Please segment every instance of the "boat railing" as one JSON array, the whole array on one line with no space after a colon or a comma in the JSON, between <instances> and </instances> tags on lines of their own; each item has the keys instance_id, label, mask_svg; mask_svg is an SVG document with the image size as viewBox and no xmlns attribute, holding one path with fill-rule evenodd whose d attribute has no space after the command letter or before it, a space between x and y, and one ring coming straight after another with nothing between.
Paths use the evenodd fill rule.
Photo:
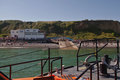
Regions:
<instances>
[{"instance_id":1,"label":"boat railing","mask_svg":"<svg viewBox=\"0 0 120 80\"><path fill-rule=\"evenodd\" d=\"M59 60L59 58L57 58L51 61L51 76L52 74L52 70L53 62L57 60ZM62 57L60 57L61 61L61 76L62 74Z\"/></svg>"},{"instance_id":2,"label":"boat railing","mask_svg":"<svg viewBox=\"0 0 120 80\"><path fill-rule=\"evenodd\" d=\"M81 77L89 70L90 70L90 80L92 80L92 68L96 63L96 62L91 65L80 74L75 80L77 80Z\"/></svg>"},{"instance_id":3,"label":"boat railing","mask_svg":"<svg viewBox=\"0 0 120 80\"><path fill-rule=\"evenodd\" d=\"M79 80L79 78L81 78L89 69L90 71L90 80L92 80L92 72L94 65L95 65L100 62L99 60L99 62L95 62L82 72L75 80ZM111 68L114 72L114 77L115 75L114 80L117 80L117 68L115 67L111 67ZM98 76L97 79L98 80L100 80Z\"/></svg>"},{"instance_id":4,"label":"boat railing","mask_svg":"<svg viewBox=\"0 0 120 80\"><path fill-rule=\"evenodd\" d=\"M17 65L29 63L40 61L41 61L41 76L43 76L43 67L44 69L43 61L46 60L45 62L48 60L53 60L49 62L51 62L51 75L52 73L52 67L53 61L60 60L61 60L61 75L62 73L62 57L54 57L52 58L47 58L34 60L23 62L13 64L2 66L0 66L0 68L10 67L9 68L9 78L12 79L12 67ZM49 65L48 67L50 67ZM45 64L45 63L44 62L44 64Z\"/></svg>"},{"instance_id":5,"label":"boat railing","mask_svg":"<svg viewBox=\"0 0 120 80\"><path fill-rule=\"evenodd\" d=\"M85 41L81 41L78 49L76 57L77 57L77 71L79 71L78 67L79 67L79 59L80 57L87 56L87 55L95 55L96 59L98 59L98 52L99 52L103 49L108 45L108 41L109 39L108 38L105 38L105 39L107 43L103 45L100 49L98 49L98 45L97 44L98 44L98 41L102 40L103 39L85 40ZM82 45L82 43L84 43L84 42L89 42L89 41L92 41L95 42L96 47L95 48L97 50L95 52L92 52L92 53L81 54L80 56L79 53L82 46L81 45ZM111 38L110 38L111 39Z\"/></svg>"},{"instance_id":6,"label":"boat railing","mask_svg":"<svg viewBox=\"0 0 120 80\"><path fill-rule=\"evenodd\" d=\"M117 50L116 48L117 52L117 61L119 62L119 55L118 57L119 53L119 39L111 38L106 38L102 39L98 39L90 40L81 41L79 45L79 46L76 57L77 57L77 71L79 71L79 58L84 56L91 55L95 55L96 60L95 61L97 62L87 68L80 76L81 77L86 71L90 69L90 71L91 71L92 71L91 67L93 67L96 63L97 67L97 80L99 80L99 62L101 61L98 61L98 53L107 46L109 41L111 40L115 40L117 44L117 48L116 46ZM82 43L87 42L91 41L95 43L95 52L91 53L90 53L79 55L80 50L82 46L81 47ZM98 49L98 41L102 41L100 40L105 40L106 42L102 47ZM118 62L117 65L117 69L116 68L114 69L113 69L115 73L115 76L118 76L117 75L117 70L119 68L119 64ZM92 80L92 77L90 76L90 77L91 79L89 80ZM90 72L90 75L93 75L92 74L92 73ZM117 80L117 78L115 77L115 80ZM75 79L78 80L78 79L79 78Z\"/></svg>"}]
</instances>

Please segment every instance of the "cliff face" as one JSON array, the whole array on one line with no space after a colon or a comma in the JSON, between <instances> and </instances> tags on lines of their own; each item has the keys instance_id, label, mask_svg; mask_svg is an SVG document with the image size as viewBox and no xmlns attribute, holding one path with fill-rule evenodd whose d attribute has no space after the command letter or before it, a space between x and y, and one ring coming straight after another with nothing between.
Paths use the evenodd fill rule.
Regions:
<instances>
[{"instance_id":1,"label":"cliff face","mask_svg":"<svg viewBox=\"0 0 120 80\"><path fill-rule=\"evenodd\" d=\"M105 32L103 31L112 32L120 33L120 22L116 21L108 20L97 20L95 21L84 21L78 22L76 27L75 27L78 31L78 29L82 31L95 32L95 31L102 32L102 31Z\"/></svg>"},{"instance_id":2,"label":"cliff face","mask_svg":"<svg viewBox=\"0 0 120 80\"><path fill-rule=\"evenodd\" d=\"M0 33L9 33L11 29L18 29L33 28L37 28L44 31L49 34L50 33L63 34L64 32L69 33L70 29L73 33L78 34L80 32L92 32L98 34L102 32L108 32L113 33L111 32L120 33L120 22L111 20L95 20L87 21L89 20L79 21L53 21L47 22L49 21L44 22L46 21L42 22L44 21L36 22L25 22L17 20L6 20L4 21L0 21Z\"/></svg>"}]
</instances>

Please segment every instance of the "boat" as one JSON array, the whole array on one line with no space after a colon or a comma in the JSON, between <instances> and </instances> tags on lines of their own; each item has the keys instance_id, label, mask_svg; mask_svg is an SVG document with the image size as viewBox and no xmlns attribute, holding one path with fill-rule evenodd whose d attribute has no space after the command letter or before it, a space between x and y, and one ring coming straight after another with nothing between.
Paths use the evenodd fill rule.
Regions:
<instances>
[{"instance_id":1,"label":"boat","mask_svg":"<svg viewBox=\"0 0 120 80\"><path fill-rule=\"evenodd\" d=\"M112 80L118 80L116 79L120 80L120 73L119 69L120 70L119 65L120 61L119 58L120 57L119 54L119 40L115 38L105 38L103 39L86 40L80 42L79 45L78 52L77 50L76 57L76 66L72 66L64 67L63 64L63 57L50 57L50 48L48 48L48 58L40 59L29 61L13 64L9 65L1 66L0 67L1 68L9 67L9 77L7 76L2 72L0 72L0 80L109 80L107 79ZM12 67L16 65L24 64L28 63L37 62L35 61L40 61L41 63L41 74L39 76L23 78L19 78L13 79L11 78L12 74ZM116 45L117 54L116 57L117 57L116 61L117 61L116 65L112 65L112 66L107 63L107 60L110 58L105 58L106 60L106 62L108 66L106 67L107 66L103 63L102 62L101 64L102 60L99 60L99 52L106 47L111 40L117 41L116 42L117 47ZM85 43L86 42L93 42L95 45L95 52L83 54L79 54L81 48L83 43ZM58 60L60 60L60 67L61 65L60 69L53 70L52 67L53 67L53 63ZM43 69L45 64L46 64L47 60L48 62L48 73L43 73ZM104 45L102 47L98 48L98 43L99 41L103 41L103 40L105 41ZM88 56L85 59L85 61L81 62L79 60L80 57L84 57L82 56ZM88 62L88 59L92 57L95 57L95 60L93 61ZM107 72L108 67L109 69ZM112 64L114 63L113 61ZM81 63L83 64L78 64ZM35 73L30 73L33 74ZM106 71L106 75L105 73ZM111 74L108 74L109 73Z\"/></svg>"}]
</instances>

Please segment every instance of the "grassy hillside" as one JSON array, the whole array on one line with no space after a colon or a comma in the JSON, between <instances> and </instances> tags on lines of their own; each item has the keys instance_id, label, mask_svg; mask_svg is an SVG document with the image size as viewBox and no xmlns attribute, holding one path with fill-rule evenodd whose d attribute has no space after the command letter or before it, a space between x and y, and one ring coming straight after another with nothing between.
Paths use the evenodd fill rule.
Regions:
<instances>
[{"instance_id":1,"label":"grassy hillside","mask_svg":"<svg viewBox=\"0 0 120 80\"><path fill-rule=\"evenodd\" d=\"M0 21L0 34L9 34L10 30L19 29L33 28L34 29L36 28L46 32L46 35L49 36L54 37L59 36L63 36L70 37L76 39L91 39L96 38L113 37L120 37L119 35L120 33L120 22L111 20L95 20L87 21L89 20L79 21L46 21L30 22L25 22L18 20L6 20L4 21Z\"/></svg>"}]
</instances>

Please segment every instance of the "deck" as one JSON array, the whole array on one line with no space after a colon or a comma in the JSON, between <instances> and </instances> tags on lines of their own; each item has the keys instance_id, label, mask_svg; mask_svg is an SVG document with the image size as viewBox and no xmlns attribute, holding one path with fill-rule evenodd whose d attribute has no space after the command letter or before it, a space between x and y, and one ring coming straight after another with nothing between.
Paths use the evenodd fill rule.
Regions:
<instances>
[{"instance_id":1,"label":"deck","mask_svg":"<svg viewBox=\"0 0 120 80\"><path fill-rule=\"evenodd\" d=\"M79 67L79 71L77 71L77 67L75 65L74 67L66 69L63 70L63 75L72 75L76 77L77 77L87 68L84 66ZM101 80L115 80L114 77L115 79L115 75L113 70L111 69L107 69L107 71L109 75L110 76L103 76L100 72L99 70L100 77L99 75L99 78ZM95 64L93 71L92 69L92 80L97 80L97 68ZM90 70L89 70L81 77L90 78ZM118 69L117 72L117 80L120 80L120 69ZM54 74L58 76L61 76L59 72L59 74L55 72Z\"/></svg>"}]
</instances>

